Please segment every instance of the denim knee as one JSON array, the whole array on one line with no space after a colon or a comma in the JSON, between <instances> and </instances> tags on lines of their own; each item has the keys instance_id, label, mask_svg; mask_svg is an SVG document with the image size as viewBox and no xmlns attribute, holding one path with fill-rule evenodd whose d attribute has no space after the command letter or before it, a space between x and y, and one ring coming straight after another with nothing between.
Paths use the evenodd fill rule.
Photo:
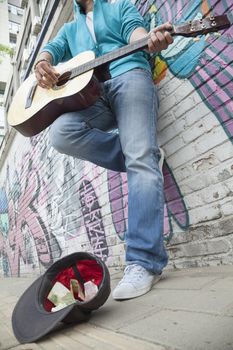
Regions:
<instances>
[{"instance_id":1,"label":"denim knee","mask_svg":"<svg viewBox=\"0 0 233 350\"><path fill-rule=\"evenodd\" d=\"M58 152L63 153L67 153L66 150L70 148L73 139L77 139L80 131L86 128L84 127L86 126L84 122L80 122L71 114L73 113L66 113L61 116L54 121L50 128L49 135L50 142L51 144Z\"/></svg>"},{"instance_id":2,"label":"denim knee","mask_svg":"<svg viewBox=\"0 0 233 350\"><path fill-rule=\"evenodd\" d=\"M72 113L64 114L54 121L50 128L49 135L50 142L54 149L56 149L58 152L77 157L81 159L83 158L83 152L85 152L85 135L89 132L90 128L88 126L84 121L78 120L78 117Z\"/></svg>"},{"instance_id":3,"label":"denim knee","mask_svg":"<svg viewBox=\"0 0 233 350\"><path fill-rule=\"evenodd\" d=\"M49 138L51 146L55 149L60 153L62 153L64 152L65 140L65 134L63 131L63 123L61 123L57 118L50 127L49 134Z\"/></svg>"}]
</instances>

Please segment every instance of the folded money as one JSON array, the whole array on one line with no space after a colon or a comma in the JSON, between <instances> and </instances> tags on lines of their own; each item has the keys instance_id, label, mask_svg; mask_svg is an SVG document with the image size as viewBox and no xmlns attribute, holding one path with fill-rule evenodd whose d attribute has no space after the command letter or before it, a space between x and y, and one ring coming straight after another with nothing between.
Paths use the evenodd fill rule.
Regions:
<instances>
[{"instance_id":1,"label":"folded money","mask_svg":"<svg viewBox=\"0 0 233 350\"><path fill-rule=\"evenodd\" d=\"M92 281L88 281L84 283L85 302L90 300L91 299L97 294L98 290L98 288L96 284L95 285Z\"/></svg>"},{"instance_id":2,"label":"folded money","mask_svg":"<svg viewBox=\"0 0 233 350\"><path fill-rule=\"evenodd\" d=\"M58 282L56 282L50 292L47 298L56 306L65 305L62 307L65 307L76 302L76 301L72 294L70 290L63 285L62 283ZM54 310L57 311L57 310L58 309Z\"/></svg>"},{"instance_id":3,"label":"folded money","mask_svg":"<svg viewBox=\"0 0 233 350\"><path fill-rule=\"evenodd\" d=\"M78 280L72 279L70 281L70 290L61 283L60 282L56 282L50 292L47 298L56 306L51 309L52 312L58 311L67 306L76 302L75 295L78 295L78 298L85 302L90 300L96 295L98 291L98 287L92 281L88 281L84 283L84 292L81 285Z\"/></svg>"},{"instance_id":4,"label":"folded money","mask_svg":"<svg viewBox=\"0 0 233 350\"><path fill-rule=\"evenodd\" d=\"M75 298L75 294L79 296L77 297L83 301L85 300L85 296L83 292L83 289L81 285L78 280L74 279L71 279L70 282L70 290L74 298Z\"/></svg>"}]
</instances>

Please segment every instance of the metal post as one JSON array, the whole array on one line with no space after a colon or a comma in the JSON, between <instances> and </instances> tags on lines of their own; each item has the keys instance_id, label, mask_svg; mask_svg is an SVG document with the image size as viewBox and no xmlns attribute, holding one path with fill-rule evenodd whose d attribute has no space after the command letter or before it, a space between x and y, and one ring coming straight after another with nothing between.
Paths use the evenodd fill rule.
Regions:
<instances>
[{"instance_id":1,"label":"metal post","mask_svg":"<svg viewBox=\"0 0 233 350\"><path fill-rule=\"evenodd\" d=\"M36 58L41 47L41 45L46 34L48 28L53 17L60 2L60 0L54 0L54 2L46 20L43 26L40 34L37 41L36 45L32 54L25 73L23 80L25 80L29 75L34 64Z\"/></svg>"}]
</instances>

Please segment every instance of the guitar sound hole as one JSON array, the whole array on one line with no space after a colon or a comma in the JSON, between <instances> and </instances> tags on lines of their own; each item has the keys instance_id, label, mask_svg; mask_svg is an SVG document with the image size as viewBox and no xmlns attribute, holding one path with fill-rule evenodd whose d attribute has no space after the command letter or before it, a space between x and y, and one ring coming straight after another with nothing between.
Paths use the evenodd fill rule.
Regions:
<instances>
[{"instance_id":1,"label":"guitar sound hole","mask_svg":"<svg viewBox=\"0 0 233 350\"><path fill-rule=\"evenodd\" d=\"M66 72L64 73L60 76L56 85L58 87L60 87L64 85L69 81L71 74L71 72Z\"/></svg>"}]
</instances>

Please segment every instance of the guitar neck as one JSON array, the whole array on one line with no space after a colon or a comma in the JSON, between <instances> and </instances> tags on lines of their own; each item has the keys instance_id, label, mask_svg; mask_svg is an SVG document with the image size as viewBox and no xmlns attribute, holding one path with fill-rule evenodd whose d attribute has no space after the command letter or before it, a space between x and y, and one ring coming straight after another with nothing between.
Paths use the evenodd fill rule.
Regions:
<instances>
[{"instance_id":1,"label":"guitar neck","mask_svg":"<svg viewBox=\"0 0 233 350\"><path fill-rule=\"evenodd\" d=\"M73 78L88 71L96 68L102 65L111 63L117 59L119 59L127 56L141 50L145 49L148 45L148 41L149 35L141 39L108 53L101 56L82 65L72 70L72 73L70 78ZM170 32L171 36L180 35L175 30L175 26Z\"/></svg>"},{"instance_id":2,"label":"guitar neck","mask_svg":"<svg viewBox=\"0 0 233 350\"><path fill-rule=\"evenodd\" d=\"M103 55L80 66L72 70L72 73L70 78L73 78L88 71L96 68L102 65L111 63L117 59L122 58L130 54L132 54L136 52L146 48L147 47L148 37L139 40L125 46Z\"/></svg>"},{"instance_id":3,"label":"guitar neck","mask_svg":"<svg viewBox=\"0 0 233 350\"><path fill-rule=\"evenodd\" d=\"M187 23L179 25L173 25L170 33L173 37L178 35L186 37L193 37L199 35L206 34L211 32L215 32L222 29L228 28L230 25L227 15L222 15L214 17L213 16L198 20L191 21ZM117 59L122 58L128 55L147 48L149 35L141 39L108 53L103 55L80 66L76 68L71 71L70 79L75 77L79 75L103 65L113 62Z\"/></svg>"}]
</instances>

